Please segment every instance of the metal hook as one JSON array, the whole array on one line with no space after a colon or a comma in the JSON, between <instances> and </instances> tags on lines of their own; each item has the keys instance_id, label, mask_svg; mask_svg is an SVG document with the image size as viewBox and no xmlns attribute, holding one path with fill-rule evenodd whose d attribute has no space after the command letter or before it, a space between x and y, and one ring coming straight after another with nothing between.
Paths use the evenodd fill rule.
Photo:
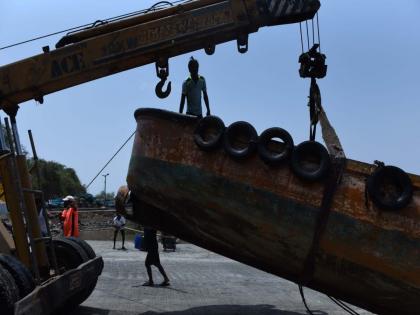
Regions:
<instances>
[{"instance_id":1,"label":"metal hook","mask_svg":"<svg viewBox=\"0 0 420 315\"><path fill-rule=\"evenodd\" d=\"M155 92L157 96L158 97L162 99L167 97L170 95L171 91L171 82L168 83L166 91L163 91L163 88L166 81L166 78L162 78L160 82L158 82L155 88Z\"/></svg>"},{"instance_id":2,"label":"metal hook","mask_svg":"<svg viewBox=\"0 0 420 315\"><path fill-rule=\"evenodd\" d=\"M169 75L169 68L168 59L166 58L160 58L155 64L157 77L160 78L160 82L156 85L155 90L156 96L162 99L165 98L169 96L171 92L171 82L168 83L166 91L163 91L163 88L166 81Z\"/></svg>"}]
</instances>

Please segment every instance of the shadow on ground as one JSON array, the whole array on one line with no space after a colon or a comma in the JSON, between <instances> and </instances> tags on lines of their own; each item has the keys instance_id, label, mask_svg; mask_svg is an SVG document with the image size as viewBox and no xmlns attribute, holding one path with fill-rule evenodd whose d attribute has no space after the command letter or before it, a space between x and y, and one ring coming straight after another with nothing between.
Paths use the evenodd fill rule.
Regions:
<instances>
[{"instance_id":1,"label":"shadow on ground","mask_svg":"<svg viewBox=\"0 0 420 315\"><path fill-rule=\"evenodd\" d=\"M300 312L284 311L276 309L275 306L263 304L261 305L216 305L196 307L184 310L176 311L161 312L149 311L141 313L124 311L115 311L81 306L71 314L78 315L301 315L308 314L305 312ZM322 311L316 311L312 311L314 315L327 315L329 314Z\"/></svg>"}]
</instances>

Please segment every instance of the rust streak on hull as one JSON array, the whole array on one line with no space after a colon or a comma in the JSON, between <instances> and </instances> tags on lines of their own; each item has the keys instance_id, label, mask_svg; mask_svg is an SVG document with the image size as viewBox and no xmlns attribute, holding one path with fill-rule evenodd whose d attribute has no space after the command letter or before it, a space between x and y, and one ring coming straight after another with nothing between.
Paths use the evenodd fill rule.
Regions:
<instances>
[{"instance_id":1,"label":"rust streak on hull","mask_svg":"<svg viewBox=\"0 0 420 315\"><path fill-rule=\"evenodd\" d=\"M138 126L127 179L129 187L138 199L135 215L137 220L178 236L195 244L266 271L296 282L301 274L304 260L310 247L323 192L323 183L309 183L295 177L287 165L276 168L269 167L256 156L240 162L231 159L221 149L211 152L203 152L196 147L192 135L197 122L194 118L159 110L142 109L135 112ZM365 179L375 169L373 165L349 160L341 183L334 197L332 209L316 260L315 274L308 286L315 289L381 314L414 314L420 305L420 183L419 176L410 175L415 187L413 200L406 208L396 212L383 212L370 203L368 208L365 204Z\"/></svg>"}]
</instances>

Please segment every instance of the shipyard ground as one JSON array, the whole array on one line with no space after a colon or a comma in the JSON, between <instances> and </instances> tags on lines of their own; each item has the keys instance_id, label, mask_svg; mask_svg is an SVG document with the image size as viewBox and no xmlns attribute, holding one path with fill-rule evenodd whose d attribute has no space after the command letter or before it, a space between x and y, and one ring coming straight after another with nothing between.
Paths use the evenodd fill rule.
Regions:
<instances>
[{"instance_id":1,"label":"shipyard ground","mask_svg":"<svg viewBox=\"0 0 420 315\"><path fill-rule=\"evenodd\" d=\"M76 310L71 314L82 315L129 315L146 314L191 315L195 314L226 315L234 314L241 315L290 315L307 314L303 305L296 285L290 282L231 260L189 244L177 244L177 252L160 252L161 261L171 280L171 287L147 287L141 286L147 277L144 265L145 253L135 249L132 242L127 244L128 251L112 250L112 241L89 241L98 255L102 255L105 265L95 290L89 298ZM316 315L337 314L347 314L330 301L325 295L305 289L306 300ZM162 279L158 273L157 269L153 269L155 278L155 282L159 283ZM353 307L360 314L372 314L359 308Z\"/></svg>"}]
</instances>

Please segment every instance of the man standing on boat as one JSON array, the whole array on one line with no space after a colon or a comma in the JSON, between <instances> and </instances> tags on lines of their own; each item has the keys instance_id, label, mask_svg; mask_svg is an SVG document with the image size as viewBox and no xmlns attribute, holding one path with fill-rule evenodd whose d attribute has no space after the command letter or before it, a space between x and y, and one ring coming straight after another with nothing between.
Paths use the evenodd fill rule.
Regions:
<instances>
[{"instance_id":1,"label":"man standing on boat","mask_svg":"<svg viewBox=\"0 0 420 315\"><path fill-rule=\"evenodd\" d=\"M198 75L199 65L197 60L191 57L188 65L190 76L187 80L183 82L182 91L179 113L183 112L185 101L187 98L187 109L186 114L200 117L204 116L202 114L201 93L203 93L203 97L207 110L206 116L210 116L210 109L206 86L206 82L203 76Z\"/></svg>"}]
</instances>

